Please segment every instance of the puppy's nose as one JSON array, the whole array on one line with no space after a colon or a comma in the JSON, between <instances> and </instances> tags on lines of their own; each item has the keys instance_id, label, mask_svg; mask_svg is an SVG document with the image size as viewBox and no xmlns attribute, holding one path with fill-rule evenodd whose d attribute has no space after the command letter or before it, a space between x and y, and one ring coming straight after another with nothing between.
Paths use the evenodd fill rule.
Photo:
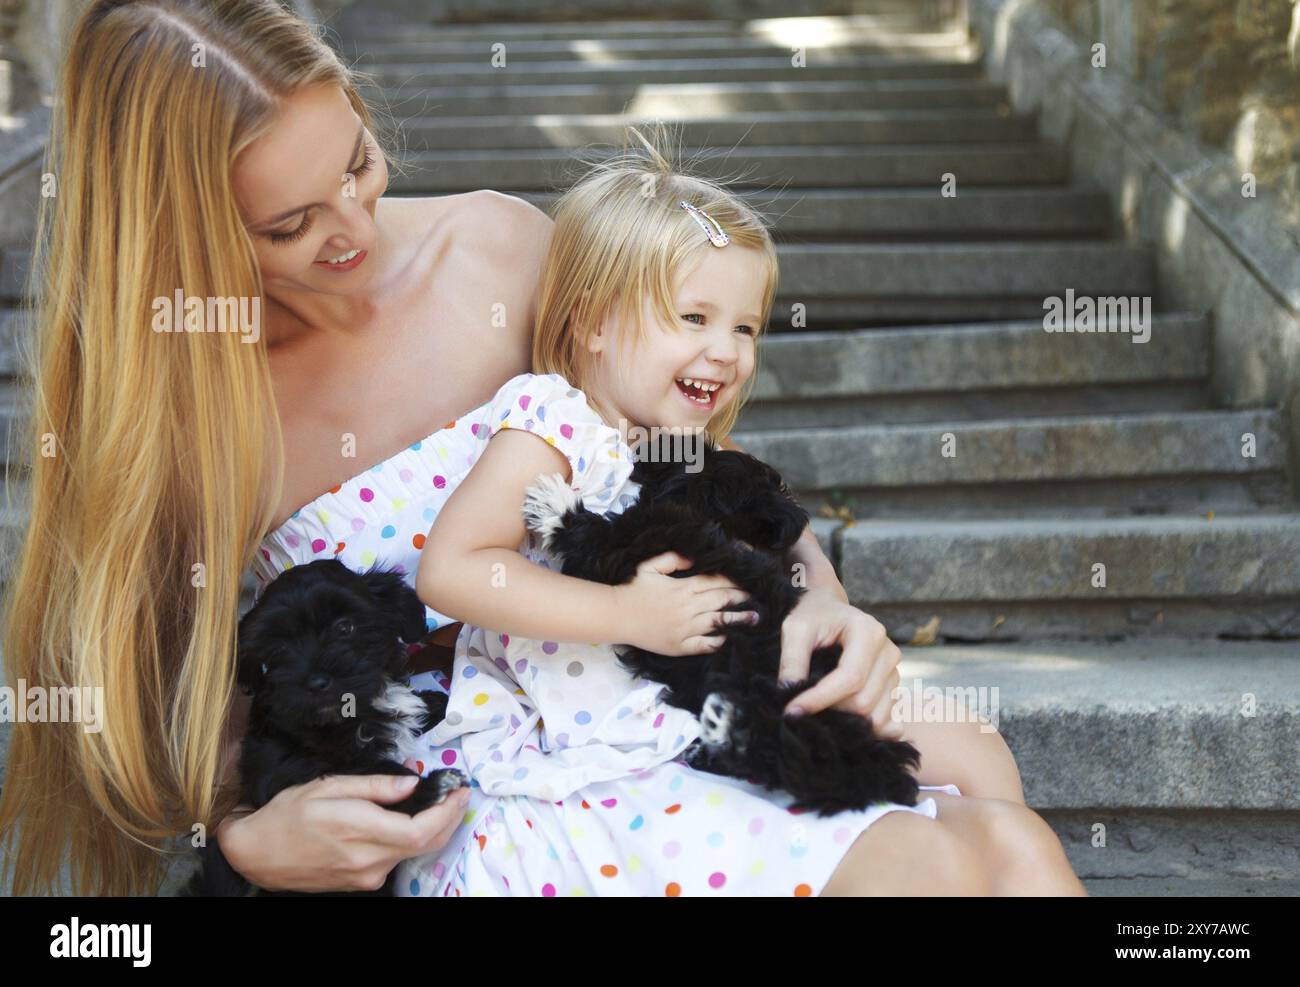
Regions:
<instances>
[{"instance_id":1,"label":"puppy's nose","mask_svg":"<svg viewBox=\"0 0 1300 987\"><path fill-rule=\"evenodd\" d=\"M330 677L322 674L314 674L307 679L306 686L309 690L317 692L323 691L330 685L331 681Z\"/></svg>"}]
</instances>

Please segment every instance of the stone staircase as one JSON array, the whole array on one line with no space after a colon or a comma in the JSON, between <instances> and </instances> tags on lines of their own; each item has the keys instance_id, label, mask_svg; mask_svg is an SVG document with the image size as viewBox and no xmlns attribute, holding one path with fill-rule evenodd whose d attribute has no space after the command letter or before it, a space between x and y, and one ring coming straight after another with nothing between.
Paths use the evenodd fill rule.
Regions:
<instances>
[{"instance_id":1,"label":"stone staircase","mask_svg":"<svg viewBox=\"0 0 1300 987\"><path fill-rule=\"evenodd\" d=\"M1296 894L1300 886L1300 518L1287 468L1287 432L1276 408L1217 410L1208 401L1211 325L1207 313L1165 310L1150 249L1113 237L1105 193L1071 184L1063 155L982 76L982 43L958 21L932 16L944 4L857 0L853 14L814 16L834 6L794 0L782 6L810 17L712 17L724 5L699 0L693 19L675 20L647 5L640 20L617 20L594 1L589 19L545 20L545 6L519 1L519 19L435 25L412 1L372 0L347 7L331 23L330 40L382 86L405 134L407 175L393 175L389 194L425 197L490 187L547 207L575 172L573 151L592 142L616 142L628 121L677 120L698 169L736 182L776 222L783 276L752 405L743 414L736 442L780 469L803 498L855 604L882 619L904 647L903 684L992 690L999 726L1019 761L1028 802L1054 826L1091 894ZM1138 344L1128 321L1110 319L1100 334L1045 333L1044 298L1152 296L1150 340ZM0 291L12 302L23 251L0 254ZM506 66L492 65L493 45L504 45ZM0 326L10 340L17 320L7 313Z\"/></svg>"},{"instance_id":2,"label":"stone staircase","mask_svg":"<svg viewBox=\"0 0 1300 987\"><path fill-rule=\"evenodd\" d=\"M934 642L905 648L904 683L998 690L1000 726L1020 764L1028 800L1060 833L1077 871L1094 894L1264 894L1300 888L1300 795L1295 770L1300 673L1300 524L1287 474L1286 431L1276 409L1215 410L1208 401L1211 325L1206 313L1163 310L1150 249L1112 237L1105 194L1071 184L1059 149L1039 139L1037 121L1010 114L1004 93L983 79L980 42L957 23L925 17L922 4L855 4L858 15L740 20L669 20L434 24L406 14L385 21L373 3L345 10L336 25L341 50L383 85L406 133L409 174L393 177L393 194L434 195L491 187L548 207L574 173L573 151L591 143L614 144L628 121L657 118L680 122L683 146L705 173L731 178L777 221L783 280L753 402L743 415L736 442L781 469L802 496L854 602L882 619L900 641ZM1127 323L1093 335L1044 332L1045 297L1153 296L1150 339L1139 344ZM1258 716L1240 715L1244 694L1258 697ZM804 67L791 65L791 48L807 46ZM957 195L940 195L946 174L956 177ZM495 44L504 45L506 66L491 65ZM1092 846L1098 823L1109 835L1105 847Z\"/></svg>"}]
</instances>

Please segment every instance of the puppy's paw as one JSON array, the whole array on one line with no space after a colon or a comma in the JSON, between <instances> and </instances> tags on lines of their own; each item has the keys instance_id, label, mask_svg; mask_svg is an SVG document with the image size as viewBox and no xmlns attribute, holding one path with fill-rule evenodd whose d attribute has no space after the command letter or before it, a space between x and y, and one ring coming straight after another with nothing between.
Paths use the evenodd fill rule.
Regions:
<instances>
[{"instance_id":1,"label":"puppy's paw","mask_svg":"<svg viewBox=\"0 0 1300 987\"><path fill-rule=\"evenodd\" d=\"M705 698L699 718L701 727L700 740L707 748L714 749L740 748L739 715L735 705L718 693L711 693Z\"/></svg>"},{"instance_id":2,"label":"puppy's paw","mask_svg":"<svg viewBox=\"0 0 1300 987\"><path fill-rule=\"evenodd\" d=\"M445 769L434 773L434 796L432 804L441 804L454 791L469 786L469 778L459 770L451 769Z\"/></svg>"},{"instance_id":3,"label":"puppy's paw","mask_svg":"<svg viewBox=\"0 0 1300 987\"><path fill-rule=\"evenodd\" d=\"M580 507L581 502L577 492L571 489L560 474L539 475L533 485L527 489L522 511L526 526L541 536L545 550L551 551L553 537L562 526L562 520L565 514Z\"/></svg>"},{"instance_id":4,"label":"puppy's paw","mask_svg":"<svg viewBox=\"0 0 1300 987\"><path fill-rule=\"evenodd\" d=\"M425 705L425 716L424 725L426 729L436 726L445 719L449 698L449 694L432 690L427 690L414 693Z\"/></svg>"},{"instance_id":5,"label":"puppy's paw","mask_svg":"<svg viewBox=\"0 0 1300 987\"><path fill-rule=\"evenodd\" d=\"M701 739L697 738L682 753L682 757L688 765L697 770L708 770L710 749Z\"/></svg>"}]
</instances>

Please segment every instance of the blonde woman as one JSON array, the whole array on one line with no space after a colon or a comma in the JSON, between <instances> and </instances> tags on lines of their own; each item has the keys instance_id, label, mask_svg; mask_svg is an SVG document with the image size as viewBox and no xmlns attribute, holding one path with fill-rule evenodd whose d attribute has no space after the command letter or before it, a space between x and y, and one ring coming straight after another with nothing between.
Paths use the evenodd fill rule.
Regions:
<instances>
[{"instance_id":1,"label":"blonde woman","mask_svg":"<svg viewBox=\"0 0 1300 987\"><path fill-rule=\"evenodd\" d=\"M75 723L15 723L0 808L0 835L15 894L52 889L66 854L77 893L153 893L168 862L161 849L176 835L217 834L233 865L261 887L309 890L375 888L400 860L442 848L461 820L459 801L408 818L382 808L405 794L390 778L327 778L286 791L256 813L236 811L234 767L244 708L233 686L240 576L251 568L263 583L279 566L320 553L363 567L345 545L299 541L290 522L319 523L332 491L370 469L387 482L408 483L395 462L529 368L537 276L550 236L550 220L522 201L488 191L424 200L385 199L389 155L351 74L307 26L272 0L101 0L86 7L69 40L48 169L58 179L57 196L45 200L32 282L39 297L31 360L29 524L7 584L3 645L8 682L103 690L103 729L91 734ZM960 889L944 865L987 851L1014 831L997 823L1023 800L1015 765L999 736L961 724L908 724L903 734L922 750L922 783L954 783L965 793L923 833L891 834L887 818L863 835L858 860L879 893ZM839 640L846 648L840 671L795 701L810 712L833 704L885 723L899 655L877 622L851 607L810 532L800 547L811 590L783 627L788 677L799 677L813 645ZM468 463L407 496L384 491L366 525L418 496L432 517L468 469ZM459 627L430 610L432 632L420 671L445 654ZM1061 854L1049 830L1019 848L1028 875L1038 854ZM214 299L229 299L252 320L212 319ZM715 595L719 613L738 590Z\"/></svg>"}]
</instances>

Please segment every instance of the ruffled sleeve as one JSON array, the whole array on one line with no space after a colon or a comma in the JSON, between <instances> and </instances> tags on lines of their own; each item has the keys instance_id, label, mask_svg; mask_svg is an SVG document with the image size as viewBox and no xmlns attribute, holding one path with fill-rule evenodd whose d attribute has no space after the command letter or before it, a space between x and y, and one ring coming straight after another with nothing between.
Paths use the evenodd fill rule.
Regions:
<instances>
[{"instance_id":1,"label":"ruffled sleeve","mask_svg":"<svg viewBox=\"0 0 1300 987\"><path fill-rule=\"evenodd\" d=\"M570 487L579 493L588 508L602 511L610 506L610 498L631 471L633 463L631 454L617 430L604 422L588 403L584 394L558 374L521 374L507 382L498 392L489 410L487 440L504 428L515 428L533 433L561 452L569 462L571 470Z\"/></svg>"}]
</instances>

